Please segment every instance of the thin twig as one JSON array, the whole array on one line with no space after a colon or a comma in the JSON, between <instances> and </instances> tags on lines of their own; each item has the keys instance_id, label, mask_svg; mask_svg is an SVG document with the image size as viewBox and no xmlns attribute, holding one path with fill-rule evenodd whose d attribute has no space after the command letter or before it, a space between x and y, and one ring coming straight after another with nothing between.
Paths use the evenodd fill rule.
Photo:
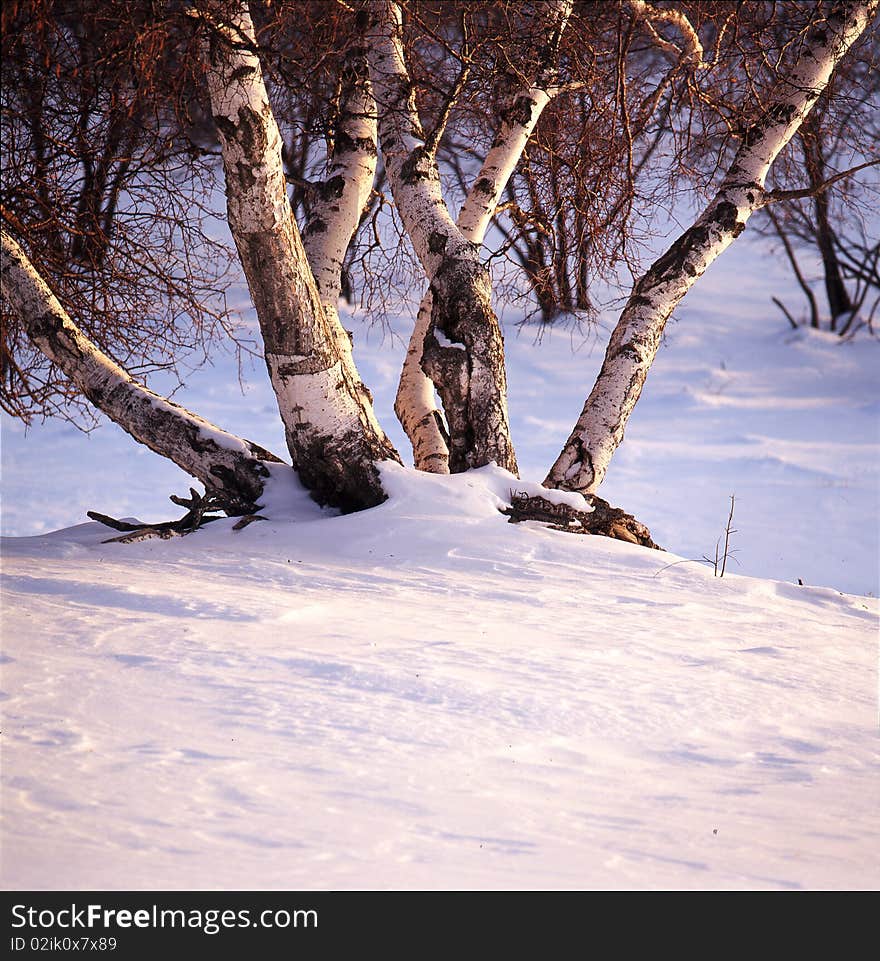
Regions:
<instances>
[{"instance_id":1,"label":"thin twig","mask_svg":"<svg viewBox=\"0 0 880 961\"><path fill-rule=\"evenodd\" d=\"M730 511L725 531L724 550L720 577L723 577L725 572L727 559L729 555L728 551L730 535L737 532L731 528L733 518L735 502L735 495L730 495L731 504Z\"/></svg>"}]
</instances>

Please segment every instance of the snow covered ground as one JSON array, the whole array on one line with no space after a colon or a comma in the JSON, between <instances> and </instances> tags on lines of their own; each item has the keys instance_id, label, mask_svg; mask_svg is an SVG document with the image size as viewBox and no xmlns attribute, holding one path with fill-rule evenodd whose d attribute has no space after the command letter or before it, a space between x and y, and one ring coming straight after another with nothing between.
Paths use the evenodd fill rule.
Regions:
<instances>
[{"instance_id":1,"label":"snow covered ground","mask_svg":"<svg viewBox=\"0 0 880 961\"><path fill-rule=\"evenodd\" d=\"M880 883L875 601L773 581L725 576L689 564L661 570L670 558L629 544L507 524L497 511L515 480L494 467L453 479L414 476L389 469L390 502L369 514L329 519L301 498L284 520L255 524L235 534L224 520L189 538L136 545L100 544L107 532L90 525L7 545L4 788L6 885L41 888L725 888L872 887Z\"/></svg>"},{"instance_id":2,"label":"snow covered ground","mask_svg":"<svg viewBox=\"0 0 880 961\"><path fill-rule=\"evenodd\" d=\"M494 468L448 479L387 468L391 500L372 512L336 518L278 480L265 521L236 532L223 520L186 539L102 545L112 531L81 521L87 508L157 520L178 515L166 495L185 492L189 480L110 426L85 436L53 423L29 432L3 421L3 526L3 575L3 887L8 888L877 888L880 884L880 740L878 736L878 342L791 331L768 304L784 272L744 242L713 267L676 316L602 493L643 520L670 555L618 542L508 524L498 509L522 483ZM510 314L507 340L513 425L523 476L540 481L578 413L604 349L604 334L556 331L536 347L533 327L517 333ZM232 361L222 358L177 398L223 425L283 454L280 426L261 370L253 369L243 398ZM357 327L357 358L387 428L403 343ZM736 566L721 580L701 563L674 563L711 552L726 520L730 494L736 494Z\"/></svg>"}]
</instances>

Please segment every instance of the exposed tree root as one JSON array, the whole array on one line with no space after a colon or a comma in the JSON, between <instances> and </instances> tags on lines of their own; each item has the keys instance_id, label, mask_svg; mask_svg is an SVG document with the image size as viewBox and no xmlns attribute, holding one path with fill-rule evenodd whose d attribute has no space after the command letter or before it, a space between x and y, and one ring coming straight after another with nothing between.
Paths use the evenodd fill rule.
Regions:
<instances>
[{"instance_id":1,"label":"exposed tree root","mask_svg":"<svg viewBox=\"0 0 880 961\"><path fill-rule=\"evenodd\" d=\"M220 519L220 513L227 513L232 509L230 503L222 494L211 492L201 495L195 489L190 488L191 498L185 498L170 494L170 501L189 510L180 520L148 524L126 522L94 511L87 511L88 517L115 530L124 532L122 536L109 539L101 543L129 543L156 537L166 539L191 533L212 521ZM255 520L266 520L262 515L252 513L243 517L234 525L233 530L239 531Z\"/></svg>"},{"instance_id":2,"label":"exposed tree root","mask_svg":"<svg viewBox=\"0 0 880 961\"><path fill-rule=\"evenodd\" d=\"M541 496L511 491L511 507L501 509L501 513L507 515L511 524L529 520L538 521L546 524L553 529L576 534L596 534L626 541L658 550L664 550L654 542L647 527L632 516L621 509L613 507L606 501L594 494L588 494L584 497L593 506L593 511L580 511L566 504L556 504Z\"/></svg>"}]
</instances>

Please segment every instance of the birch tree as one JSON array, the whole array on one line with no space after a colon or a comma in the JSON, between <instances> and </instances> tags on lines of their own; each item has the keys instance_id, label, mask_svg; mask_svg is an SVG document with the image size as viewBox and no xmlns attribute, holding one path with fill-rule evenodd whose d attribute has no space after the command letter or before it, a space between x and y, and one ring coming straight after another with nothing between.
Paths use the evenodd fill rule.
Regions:
<instances>
[{"instance_id":1,"label":"birch tree","mask_svg":"<svg viewBox=\"0 0 880 961\"><path fill-rule=\"evenodd\" d=\"M759 231L778 240L809 306L808 324L817 329L824 326L843 337L866 325L870 328L880 300L880 244L870 226L880 199L880 159L872 158L880 138L880 72L876 69L880 54L880 37L874 35L859 45L858 56L851 54L836 72L830 84L772 170L773 196L783 201L765 207L766 221L758 225ZM820 264L821 283L816 285L824 295L825 310L820 309L820 295L813 290L811 272L798 260L802 251ZM773 298L794 328L799 324L788 308L779 298Z\"/></svg>"},{"instance_id":2,"label":"birch tree","mask_svg":"<svg viewBox=\"0 0 880 961\"><path fill-rule=\"evenodd\" d=\"M343 253L358 222L353 212L373 169L359 160L371 151L362 149L371 136L371 121L364 115L354 138L339 142L335 162L340 166L338 202L322 208L323 231L313 221L310 245L321 289L310 266L288 199L281 157L281 138L266 91L248 4L228 0L197 5L197 13L205 28L204 48L211 108L220 139L226 188L228 220L259 320L268 372L276 397L294 467L318 501L351 510L375 505L385 499L376 465L384 459L400 459L377 422L370 398L355 370L346 332L342 329L335 306Z\"/></svg>"},{"instance_id":3,"label":"birch tree","mask_svg":"<svg viewBox=\"0 0 880 961\"><path fill-rule=\"evenodd\" d=\"M124 358L137 358L142 368L174 365L175 353L191 345L181 314L197 336L203 315L223 323L223 310L206 302L220 278L210 260L221 257L223 248L207 239L202 226L200 164L184 149L193 179L184 185L168 174L179 161L182 146L168 114L158 105L171 65L166 49L152 45L162 36L161 24L134 25L132 5L109 1L101 5L71 4L58 12L37 4L4 5L2 244L2 392L4 409L27 420L35 413L57 412L72 417L64 403L69 396L82 397L142 443L201 481L208 492L232 514L253 513L277 457L250 441L235 436L142 385L123 365ZM136 211L130 218L119 214L123 195ZM43 362L22 350L35 348Z\"/></svg>"},{"instance_id":4,"label":"birch tree","mask_svg":"<svg viewBox=\"0 0 880 961\"><path fill-rule=\"evenodd\" d=\"M281 460L253 443L230 434L138 383L90 341L70 318L16 241L2 228L2 266L0 270L3 294L24 322L31 340L76 384L85 396L136 440L165 457L202 482L208 491L217 494L230 514L253 514L270 473L268 466Z\"/></svg>"},{"instance_id":5,"label":"birch tree","mask_svg":"<svg viewBox=\"0 0 880 961\"><path fill-rule=\"evenodd\" d=\"M764 185L773 161L796 132L829 81L834 68L868 26L878 9L878 0L847 0L830 4L825 15L818 13L802 41L796 64L782 74L767 99L761 117L744 132L741 143L713 199L692 226L682 234L636 283L611 337L599 375L573 430L544 482L545 486L590 493L601 484L654 360L667 319L694 283L743 231L751 214L772 200Z\"/></svg>"},{"instance_id":6,"label":"birch tree","mask_svg":"<svg viewBox=\"0 0 880 961\"><path fill-rule=\"evenodd\" d=\"M556 91L558 50L561 37L574 6L571 0L544 4L536 13L534 28L542 49L540 66L532 82L512 96L494 140L466 196L455 225L459 236L479 250L505 189L544 110ZM449 367L454 373L460 360L438 341L436 327L442 315L434 311L434 289L432 285L422 298L404 362L395 404L395 411L412 444L416 469L447 474L450 468L450 435L434 400L435 385L445 404L448 392L445 388ZM456 458L453 464L460 469L467 459ZM453 438L451 444L462 444L461 438Z\"/></svg>"},{"instance_id":7,"label":"birch tree","mask_svg":"<svg viewBox=\"0 0 880 961\"><path fill-rule=\"evenodd\" d=\"M469 234L456 225L442 196L437 151L444 124L440 122L429 135L422 126L404 50L401 7L390 0L372 0L367 4L366 31L371 75L379 111L380 143L395 203L430 284L430 315L425 305L421 326L426 329L421 344L414 343L398 407L414 439L418 464L436 470L457 472L493 462L517 474L516 458L510 436L502 332L491 302L491 280L472 238L480 235L480 203L471 204ZM440 395L448 428L448 457L428 384L417 377L416 364L427 374ZM484 209L497 203L496 184L487 176Z\"/></svg>"},{"instance_id":8,"label":"birch tree","mask_svg":"<svg viewBox=\"0 0 880 961\"><path fill-rule=\"evenodd\" d=\"M515 474L518 467L509 431L503 339L480 246L548 105L572 86L572 0L527 5L450 5L434 11L441 23L450 8L460 15L461 51L413 6L415 31L404 30L401 3L385 0L333 7L345 54L334 104L318 124L327 144L325 170L314 184L300 232L288 194L279 129L264 76L278 52L267 49L244 0L199 0L172 14L144 0L130 26L142 58L176 42L175 57L192 67L190 83L202 86L217 139L228 223L259 322L267 368L294 467L317 501L352 511L384 500L379 463L398 457L376 418L370 393L360 378L338 308L343 264L373 190L380 143L396 210L429 283L416 319L394 406L414 447L416 468L446 474L495 462ZM81 110L64 176L81 187L53 214L51 189L65 138L50 148L41 111L55 93L29 97L25 90L11 129L25 132L4 175L2 292L28 339L90 401L136 438L201 480L232 513L253 513L279 458L222 430L140 384L89 328L89 299L66 297L66 285L81 282L99 293L97 266L112 256L139 171L119 145L134 142L148 90L137 81L136 110L114 93L121 79L110 71L100 97L61 97L62 111ZM875 15L879 0L839 0L810 10L808 29L792 28L774 64L761 49L733 45L754 102L739 97L740 113L722 118L739 139L736 152L717 154L726 168L705 211L637 281L612 336L596 386L544 485L593 494L604 476L655 356L666 320L694 282L742 231L751 214L781 197L764 185L775 159L800 128L838 63ZM637 158L632 127L659 107L681 109L683 129L704 123L693 104L714 104L696 80L716 64L724 32L739 13L693 8L633 1L602 13L589 38L602 47L603 65L577 78L580 105L604 103L620 142L608 135L607 169L626 168L613 205L633 203L636 166L652 163L659 135L654 127ZM438 148L456 122L492 142L456 168L472 172L456 219L443 196ZM468 27L486 24L495 52L479 63L484 73L471 82ZM87 150L93 111L113 106L105 159ZM627 69L626 51L637 34L649 59L636 84ZM606 532L651 544L649 533L617 516ZM288 71L304 70L309 57L335 66L341 55L298 49ZM279 30L300 10L307 27L310 5L278 6ZM27 65L65 82L64 73L42 54ZM168 154L144 155L146 176L170 163ZM105 8L118 20L134 6L109 0ZM434 45L424 68L413 34ZM155 128L156 139L173 142L166 120ZM766 89L755 83L753 69L775 78ZM496 84L489 95L474 94L474 84ZM505 104L497 118L484 108L494 100ZM557 99L555 123L565 122L564 101ZM586 44L583 62L596 64L596 51ZM190 171L203 151L190 143ZM145 268L160 277L159 260L148 259ZM28 162L36 170L36 186L27 185ZM112 64L127 60L114 47ZM308 110L324 110L320 95ZM174 191L174 176L159 182ZM199 311L196 297L184 308ZM640 110L631 116L628 96Z\"/></svg>"},{"instance_id":9,"label":"birch tree","mask_svg":"<svg viewBox=\"0 0 880 961\"><path fill-rule=\"evenodd\" d=\"M312 269L290 209L282 167L279 131L267 95L249 8L243 0L206 0L185 10L199 35L212 116L220 139L229 223L259 319L268 371L276 395L293 465L317 501L349 510L375 505L385 498L376 464L398 456L377 423L369 394L355 371L348 334L341 327L336 309L340 264L374 174L375 126L362 52L348 74L345 98L352 108L343 116L331 161L329 191L321 208L323 221L310 224ZM4 232L3 295L22 321L31 341L71 379L91 402L135 437L223 494L229 510L253 509L268 473L262 464L278 458L222 431L146 389L94 345L69 316L7 228ZM132 17L134 52L145 37L175 35L185 41L186 30L180 17L160 15L148 4L138 7L114 4L102 21L109 24ZM74 11L71 29L35 7L37 20L52 33L80 29ZM137 131L138 115L122 113L123 130ZM77 138L86 139L88 113L81 107ZM116 95L110 87L93 100L99 107ZM4 210L5 227L21 226ZM94 44L89 55L100 59L100 45Z\"/></svg>"}]
</instances>

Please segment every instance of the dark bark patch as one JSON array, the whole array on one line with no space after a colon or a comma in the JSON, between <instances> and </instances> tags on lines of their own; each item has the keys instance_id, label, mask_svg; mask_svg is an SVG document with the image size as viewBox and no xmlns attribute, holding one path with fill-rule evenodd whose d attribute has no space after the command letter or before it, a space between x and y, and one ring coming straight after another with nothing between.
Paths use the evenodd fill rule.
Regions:
<instances>
[{"instance_id":1,"label":"dark bark patch","mask_svg":"<svg viewBox=\"0 0 880 961\"><path fill-rule=\"evenodd\" d=\"M433 175L427 155L425 147L421 146L414 149L401 166L401 178L404 183L411 185L420 181L432 179Z\"/></svg>"},{"instance_id":2,"label":"dark bark patch","mask_svg":"<svg viewBox=\"0 0 880 961\"><path fill-rule=\"evenodd\" d=\"M236 175L242 192L246 193L252 189L256 183L256 177L253 171L253 167L249 161L236 163Z\"/></svg>"},{"instance_id":3,"label":"dark bark patch","mask_svg":"<svg viewBox=\"0 0 880 961\"><path fill-rule=\"evenodd\" d=\"M57 338L63 331L65 326L63 317L52 311L47 311L32 320L28 326L30 335L35 338L44 338L49 340L54 344Z\"/></svg>"},{"instance_id":4,"label":"dark bark patch","mask_svg":"<svg viewBox=\"0 0 880 961\"><path fill-rule=\"evenodd\" d=\"M792 104L776 104L770 109L769 114L770 118L775 122L788 124L792 121L797 111L796 105Z\"/></svg>"},{"instance_id":5,"label":"dark bark patch","mask_svg":"<svg viewBox=\"0 0 880 961\"><path fill-rule=\"evenodd\" d=\"M351 513L379 505L387 499L376 464L385 459L397 459L389 444L364 445L362 434L351 432L340 438L313 434L307 438L296 438L295 443L294 466L313 499L319 504L338 508L344 513Z\"/></svg>"},{"instance_id":6,"label":"dark bark patch","mask_svg":"<svg viewBox=\"0 0 880 961\"><path fill-rule=\"evenodd\" d=\"M431 253L438 254L442 254L445 250L448 241L448 237L445 233L438 231L434 231L429 235L428 242L428 246Z\"/></svg>"},{"instance_id":7,"label":"dark bark patch","mask_svg":"<svg viewBox=\"0 0 880 961\"><path fill-rule=\"evenodd\" d=\"M343 130L339 130L335 135L334 148L334 154L341 156L347 153L357 152L361 152L373 157L377 156L378 151L375 141L369 137L362 137L358 138L352 137Z\"/></svg>"},{"instance_id":8,"label":"dark bark patch","mask_svg":"<svg viewBox=\"0 0 880 961\"><path fill-rule=\"evenodd\" d=\"M614 357L629 356L633 362L637 364L641 362L642 358L641 354L637 347L631 342L630 342L623 345L614 352Z\"/></svg>"},{"instance_id":9,"label":"dark bark patch","mask_svg":"<svg viewBox=\"0 0 880 961\"><path fill-rule=\"evenodd\" d=\"M241 106L238 112L237 138L243 149L245 156L252 157L262 157L266 152L268 145L268 141L265 128L265 120L258 112L247 106Z\"/></svg>"},{"instance_id":10,"label":"dark bark patch","mask_svg":"<svg viewBox=\"0 0 880 961\"><path fill-rule=\"evenodd\" d=\"M236 128L235 123L227 117L220 115L215 115L214 120L218 131L224 139L230 141L234 139Z\"/></svg>"},{"instance_id":11,"label":"dark bark patch","mask_svg":"<svg viewBox=\"0 0 880 961\"><path fill-rule=\"evenodd\" d=\"M256 73L256 69L252 66L248 65L241 65L233 70L230 78L233 82L252 77Z\"/></svg>"},{"instance_id":12,"label":"dark bark patch","mask_svg":"<svg viewBox=\"0 0 880 961\"><path fill-rule=\"evenodd\" d=\"M323 182L319 185L319 194L322 201L327 202L332 200L341 198L345 189L346 181L343 176L338 175Z\"/></svg>"},{"instance_id":13,"label":"dark bark patch","mask_svg":"<svg viewBox=\"0 0 880 961\"><path fill-rule=\"evenodd\" d=\"M723 201L718 205L713 213L712 218L722 231L729 232L738 233L737 227L743 228L744 224L738 223L738 209L736 205L728 201Z\"/></svg>"},{"instance_id":14,"label":"dark bark patch","mask_svg":"<svg viewBox=\"0 0 880 961\"><path fill-rule=\"evenodd\" d=\"M329 368L332 364L334 359L329 352L316 351L296 361L288 361L278 364L276 371L277 375L282 378L296 377L305 374L312 374Z\"/></svg>"},{"instance_id":15,"label":"dark bark patch","mask_svg":"<svg viewBox=\"0 0 880 961\"><path fill-rule=\"evenodd\" d=\"M199 453L207 453L216 449L216 445L212 440L202 437L198 425L190 423L184 423L183 426L189 448ZM151 403L145 399L144 404L149 416L153 409Z\"/></svg>"},{"instance_id":16,"label":"dark bark patch","mask_svg":"<svg viewBox=\"0 0 880 961\"><path fill-rule=\"evenodd\" d=\"M686 274L693 277L698 273L688 259L691 254L698 250L708 242L713 231L717 230L737 236L743 231L745 224L738 221L738 206L728 201L722 201L700 222L689 228L651 267L637 287L642 290L649 289L659 283ZM631 302L637 297L646 299L642 293L637 293Z\"/></svg>"},{"instance_id":17,"label":"dark bark patch","mask_svg":"<svg viewBox=\"0 0 880 961\"><path fill-rule=\"evenodd\" d=\"M327 222L318 216L314 216L309 222L304 231L305 236L326 232L327 228Z\"/></svg>"},{"instance_id":18,"label":"dark bark patch","mask_svg":"<svg viewBox=\"0 0 880 961\"><path fill-rule=\"evenodd\" d=\"M491 179L486 177L482 177L474 184L474 189L490 196L495 193L495 185Z\"/></svg>"},{"instance_id":19,"label":"dark bark patch","mask_svg":"<svg viewBox=\"0 0 880 961\"><path fill-rule=\"evenodd\" d=\"M521 95L515 99L512 105L505 113L505 118L510 125L520 124L518 125L526 126L531 121L532 111L535 106L535 101L527 95Z\"/></svg>"},{"instance_id":20,"label":"dark bark patch","mask_svg":"<svg viewBox=\"0 0 880 961\"><path fill-rule=\"evenodd\" d=\"M243 106L239 108L237 122L225 116L218 114L214 116L215 125L224 140L239 143L246 157L262 157L266 152L268 144L264 118L256 111L249 107Z\"/></svg>"},{"instance_id":21,"label":"dark bark patch","mask_svg":"<svg viewBox=\"0 0 880 961\"><path fill-rule=\"evenodd\" d=\"M220 492L224 502L223 510L230 516L239 516L255 513L258 508L256 502L263 492L263 478L268 476L268 471L264 466L260 472L239 470L220 464L214 464L210 470L211 475L220 483L205 486L215 493Z\"/></svg>"}]
</instances>

